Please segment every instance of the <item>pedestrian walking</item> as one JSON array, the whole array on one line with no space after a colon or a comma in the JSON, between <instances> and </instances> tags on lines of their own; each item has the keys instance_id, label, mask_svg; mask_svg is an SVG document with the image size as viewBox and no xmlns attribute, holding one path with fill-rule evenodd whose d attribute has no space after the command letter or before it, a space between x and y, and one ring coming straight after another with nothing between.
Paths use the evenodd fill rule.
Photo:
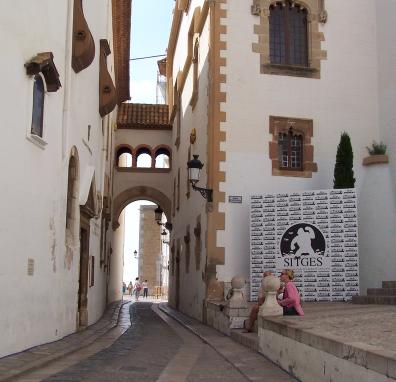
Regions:
<instances>
[{"instance_id":1,"label":"pedestrian walking","mask_svg":"<svg viewBox=\"0 0 396 382\"><path fill-rule=\"evenodd\" d=\"M143 289L143 298L147 298L148 296L148 281L146 280L142 283Z\"/></svg>"},{"instance_id":2,"label":"pedestrian walking","mask_svg":"<svg viewBox=\"0 0 396 382\"><path fill-rule=\"evenodd\" d=\"M127 283L123 282L122 286L123 296L125 294L126 290L126 284Z\"/></svg>"},{"instance_id":3,"label":"pedestrian walking","mask_svg":"<svg viewBox=\"0 0 396 382\"><path fill-rule=\"evenodd\" d=\"M135 283L133 289L135 296L136 301L138 301L139 300L140 292L142 288L142 286L139 280L139 278L138 276L135 280Z\"/></svg>"},{"instance_id":4,"label":"pedestrian walking","mask_svg":"<svg viewBox=\"0 0 396 382\"><path fill-rule=\"evenodd\" d=\"M130 283L128 285L128 293L131 297L132 296L132 292L133 288L132 281L130 281Z\"/></svg>"}]
</instances>

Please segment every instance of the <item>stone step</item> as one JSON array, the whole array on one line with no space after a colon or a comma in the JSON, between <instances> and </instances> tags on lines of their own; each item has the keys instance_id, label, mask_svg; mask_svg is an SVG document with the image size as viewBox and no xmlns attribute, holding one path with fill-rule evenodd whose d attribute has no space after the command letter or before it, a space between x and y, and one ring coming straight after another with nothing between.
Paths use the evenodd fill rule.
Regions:
<instances>
[{"instance_id":1,"label":"stone step","mask_svg":"<svg viewBox=\"0 0 396 382\"><path fill-rule=\"evenodd\" d=\"M383 281L382 284L382 288L396 288L396 281Z\"/></svg>"},{"instance_id":2,"label":"stone step","mask_svg":"<svg viewBox=\"0 0 396 382\"><path fill-rule=\"evenodd\" d=\"M376 296L370 295L372 296L353 296L352 299L352 303L357 304L368 304L389 305L396 305L396 296Z\"/></svg>"},{"instance_id":3,"label":"stone step","mask_svg":"<svg viewBox=\"0 0 396 382\"><path fill-rule=\"evenodd\" d=\"M370 296L396 296L396 288L368 288L367 291L367 295Z\"/></svg>"}]
</instances>

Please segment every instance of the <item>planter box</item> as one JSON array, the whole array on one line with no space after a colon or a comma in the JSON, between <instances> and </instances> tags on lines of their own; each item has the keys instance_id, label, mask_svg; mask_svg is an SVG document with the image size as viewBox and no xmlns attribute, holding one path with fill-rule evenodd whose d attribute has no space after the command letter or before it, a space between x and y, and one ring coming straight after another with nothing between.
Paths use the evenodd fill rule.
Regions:
<instances>
[{"instance_id":1,"label":"planter box","mask_svg":"<svg viewBox=\"0 0 396 382\"><path fill-rule=\"evenodd\" d=\"M365 166L376 164L380 164L389 163L389 159L387 154L386 156L385 154L383 155L371 155L363 159L363 163L361 163Z\"/></svg>"}]
</instances>

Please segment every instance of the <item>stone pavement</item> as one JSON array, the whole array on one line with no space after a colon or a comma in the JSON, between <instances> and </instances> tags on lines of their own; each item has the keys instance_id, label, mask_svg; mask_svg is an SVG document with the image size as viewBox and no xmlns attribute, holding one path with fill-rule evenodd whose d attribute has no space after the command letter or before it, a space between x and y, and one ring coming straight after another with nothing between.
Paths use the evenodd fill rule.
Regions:
<instances>
[{"instance_id":1,"label":"stone pavement","mask_svg":"<svg viewBox=\"0 0 396 382\"><path fill-rule=\"evenodd\" d=\"M249 381L278 382L276 381L288 382L297 381L291 376L273 363L255 351L233 341L230 337L226 336L214 329L198 321L170 308L167 304L160 304L160 309L176 320L204 341L232 365ZM254 336L254 334L249 333L246 337Z\"/></svg>"},{"instance_id":2,"label":"stone pavement","mask_svg":"<svg viewBox=\"0 0 396 382\"><path fill-rule=\"evenodd\" d=\"M47 352L42 352L42 367L38 364L29 372L26 365L23 373L7 379L5 373L0 373L0 380L10 380L22 382L32 382L45 381L49 382L106 381L118 381L201 382L214 382L226 380L230 382L257 381L285 382L294 381L290 376L256 353L234 342L229 338L206 326L179 313L167 308L167 304L162 304L162 309L166 309L167 315L158 309L158 305L150 302L128 302L122 306L118 303L119 316L117 319L118 325L109 329L88 344L87 338L83 334L93 330L93 326L86 331L45 346L48 352L52 348L54 360L50 363ZM8 366L15 365L14 372L18 370L19 363L30 351L0 360L0 365L5 365L3 361L7 360ZM95 324L103 329L110 321L107 319ZM65 349L71 350L69 343L72 338L76 350L66 353ZM75 336L81 338L81 348L77 349ZM177 318L183 325L170 318L169 314L177 314ZM111 311L114 322L114 307ZM40 357L36 348L36 356ZM109 311L105 316L109 317Z\"/></svg>"},{"instance_id":3,"label":"stone pavement","mask_svg":"<svg viewBox=\"0 0 396 382\"><path fill-rule=\"evenodd\" d=\"M95 324L87 328L86 330L69 335L58 341L43 345L37 346L25 351L0 359L0 382L18 380L18 378L26 373L43 367L59 359L62 359L68 355L91 345L107 334L113 329L120 335L126 330L119 320L120 316L120 311L127 302L123 301L119 301L109 305L101 319Z\"/></svg>"}]
</instances>

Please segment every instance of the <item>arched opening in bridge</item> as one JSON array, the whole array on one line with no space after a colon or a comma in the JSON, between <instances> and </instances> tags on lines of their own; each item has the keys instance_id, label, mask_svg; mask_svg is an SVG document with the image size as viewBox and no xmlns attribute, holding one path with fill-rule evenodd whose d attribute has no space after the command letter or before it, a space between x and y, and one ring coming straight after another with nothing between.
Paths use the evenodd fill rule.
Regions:
<instances>
[{"instance_id":1,"label":"arched opening in bridge","mask_svg":"<svg viewBox=\"0 0 396 382\"><path fill-rule=\"evenodd\" d=\"M137 167L147 168L152 167L152 160L151 153L150 149L145 147L141 147L136 151L136 155Z\"/></svg>"},{"instance_id":2,"label":"arched opening in bridge","mask_svg":"<svg viewBox=\"0 0 396 382\"><path fill-rule=\"evenodd\" d=\"M133 161L132 150L128 147L121 147L117 150L116 159L117 167L122 167L120 168L127 167L132 167Z\"/></svg>"},{"instance_id":3,"label":"arched opening in bridge","mask_svg":"<svg viewBox=\"0 0 396 382\"><path fill-rule=\"evenodd\" d=\"M168 293L169 244L169 230L165 228L166 219L165 214L162 214L162 218L159 225L155 218L155 210L159 205L148 200L141 199L129 203L121 212L118 220L119 226L116 231L116 234L118 243L115 255L123 264L122 275L123 300L135 300L137 296L136 292L137 286L136 278L139 277L139 282L141 289L138 294L140 301L148 299L161 300L166 300Z\"/></svg>"},{"instance_id":4,"label":"arched opening in bridge","mask_svg":"<svg viewBox=\"0 0 396 382\"><path fill-rule=\"evenodd\" d=\"M156 150L154 154L155 160L155 168L170 168L170 157L171 159L170 151L169 149L162 147L161 147Z\"/></svg>"}]
</instances>

